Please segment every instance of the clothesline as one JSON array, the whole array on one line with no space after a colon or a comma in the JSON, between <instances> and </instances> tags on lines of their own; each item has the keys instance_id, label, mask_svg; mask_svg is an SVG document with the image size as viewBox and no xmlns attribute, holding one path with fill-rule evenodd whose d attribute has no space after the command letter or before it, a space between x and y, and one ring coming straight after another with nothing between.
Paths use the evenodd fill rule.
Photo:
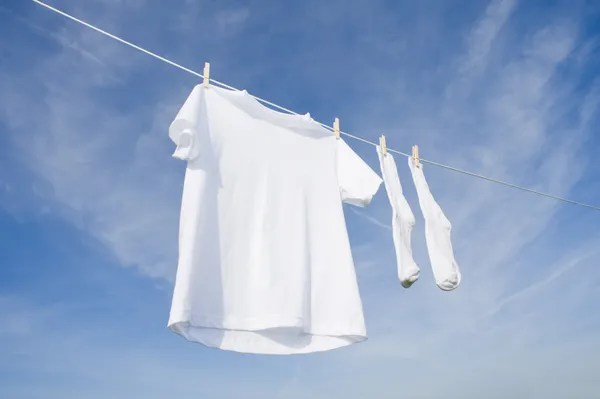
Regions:
<instances>
[{"instance_id":1,"label":"clothesline","mask_svg":"<svg viewBox=\"0 0 600 399\"><path fill-rule=\"evenodd\" d=\"M71 20L83 25L124 44L184 71L204 79L204 75L183 66L179 64L132 43L99 28L58 9L46 4L39 0L31 0L36 3ZM425 159L419 158L420 162L429 164L502 185L549 198L599 211L600 207L595 206L576 201L566 198L557 196L521 186L492 178ZM252 96L257 100L265 104L293 115L300 115L293 111L256 96ZM378 144L365 139L342 131L339 132L341 134L356 140L375 146ZM231 90L240 91L240 90L217 80L210 78L211 83ZM386 151L409 157L409 154L389 148ZM331 126L318 122L317 123L326 129L333 130Z\"/></svg>"}]
</instances>

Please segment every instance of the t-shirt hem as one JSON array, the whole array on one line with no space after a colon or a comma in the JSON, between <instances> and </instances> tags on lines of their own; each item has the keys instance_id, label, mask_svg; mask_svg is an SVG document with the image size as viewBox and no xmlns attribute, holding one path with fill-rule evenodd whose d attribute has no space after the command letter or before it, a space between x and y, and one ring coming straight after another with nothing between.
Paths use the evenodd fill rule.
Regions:
<instances>
[{"instance_id":1,"label":"t-shirt hem","mask_svg":"<svg viewBox=\"0 0 600 399\"><path fill-rule=\"evenodd\" d=\"M309 326L305 325L302 318L264 317L260 318L210 317L195 317L191 320L186 317L171 317L167 327L173 332L192 342L200 343L208 347L243 353L264 354L271 355L302 354L332 350L361 342L368 339L365 329L355 325L336 325L329 323L314 323ZM289 328L296 331L287 337L293 340L295 336L300 340L310 340L306 346L288 346L274 343L267 338L270 331ZM238 336L228 340L222 340L223 335Z\"/></svg>"},{"instance_id":2,"label":"t-shirt hem","mask_svg":"<svg viewBox=\"0 0 600 399\"><path fill-rule=\"evenodd\" d=\"M230 317L206 316L189 318L191 317L171 317L168 323L168 327L181 323L187 323L192 326L199 328L209 328L229 330L254 331L258 331L273 328L303 328L306 334L329 336L349 336L359 335L366 336L366 330L355 327L357 325L322 323L313 323L309 325L301 318L274 316L268 316L256 318L248 317Z\"/></svg>"}]
</instances>

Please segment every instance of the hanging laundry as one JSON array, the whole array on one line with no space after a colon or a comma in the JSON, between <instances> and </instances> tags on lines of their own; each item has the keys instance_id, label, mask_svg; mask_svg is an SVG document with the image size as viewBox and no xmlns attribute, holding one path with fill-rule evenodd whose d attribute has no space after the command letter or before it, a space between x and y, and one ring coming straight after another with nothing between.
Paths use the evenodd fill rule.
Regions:
<instances>
[{"instance_id":1,"label":"hanging laundry","mask_svg":"<svg viewBox=\"0 0 600 399\"><path fill-rule=\"evenodd\" d=\"M427 183L422 169L423 165L416 166L413 159L409 157L408 162L417 192L420 206L426 223L425 229L426 233L426 242L429 256L435 280L438 287L443 290L448 291L455 289L460 284L461 278L461 273L458 265L455 259L451 242L451 224L434 198Z\"/></svg>"},{"instance_id":2,"label":"hanging laundry","mask_svg":"<svg viewBox=\"0 0 600 399\"><path fill-rule=\"evenodd\" d=\"M404 198L402 187L399 178L395 161L393 157L389 152L384 155L380 146L376 146L379 159L381 171L385 187L392 210L392 230L397 262L398 276L403 287L408 288L419 278L420 270L413 258L411 244L411 236L412 230L415 224L415 218L405 197Z\"/></svg>"},{"instance_id":3,"label":"hanging laundry","mask_svg":"<svg viewBox=\"0 0 600 399\"><path fill-rule=\"evenodd\" d=\"M193 90L170 126L169 135L177 147L172 156L187 161L180 218L178 267L168 327L187 339L211 347L240 352L267 354L296 354L323 351L350 345L367 339L364 318L341 201L363 207L370 203L382 180L346 143L318 124L307 114L303 116L284 114L265 107L245 91L238 92L198 85Z\"/></svg>"}]
</instances>

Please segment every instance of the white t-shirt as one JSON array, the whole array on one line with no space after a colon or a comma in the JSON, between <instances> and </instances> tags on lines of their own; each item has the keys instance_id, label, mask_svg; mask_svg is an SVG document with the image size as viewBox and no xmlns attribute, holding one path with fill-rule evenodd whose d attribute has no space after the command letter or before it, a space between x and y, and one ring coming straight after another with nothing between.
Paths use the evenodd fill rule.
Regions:
<instances>
[{"instance_id":1,"label":"white t-shirt","mask_svg":"<svg viewBox=\"0 0 600 399\"><path fill-rule=\"evenodd\" d=\"M280 113L262 105L245 91L238 92L198 85L193 90L170 127L169 134L177 146L174 156L187 161L180 218L179 261L169 323L170 329L188 339L212 347L241 352L271 354L294 354L329 350L366 340L363 312L343 212L342 201L365 207L380 187L381 180L347 144L319 125L307 115L299 116Z\"/></svg>"}]
</instances>

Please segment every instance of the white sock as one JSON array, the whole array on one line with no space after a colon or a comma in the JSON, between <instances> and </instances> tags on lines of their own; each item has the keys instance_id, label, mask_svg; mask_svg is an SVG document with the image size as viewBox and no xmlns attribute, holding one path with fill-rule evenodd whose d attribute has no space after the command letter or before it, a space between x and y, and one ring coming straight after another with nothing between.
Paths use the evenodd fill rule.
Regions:
<instances>
[{"instance_id":1,"label":"white sock","mask_svg":"<svg viewBox=\"0 0 600 399\"><path fill-rule=\"evenodd\" d=\"M379 146L377 147L382 175L387 194L392 208L393 216L392 222L393 238L397 260L398 276L401 283L404 288L408 288L419 278L420 270L413 258L411 246L411 233L415 222L415 218L406 199L403 194L394 158L389 152L384 156L381 152Z\"/></svg>"},{"instance_id":2,"label":"white sock","mask_svg":"<svg viewBox=\"0 0 600 399\"><path fill-rule=\"evenodd\" d=\"M448 291L455 289L461 283L461 273L458 265L454 257L451 241L451 224L433 197L422 170L423 166L415 167L413 159L409 156L408 161L417 192L421 209L423 213L426 223L426 242L432 268L436 283L440 289Z\"/></svg>"}]
</instances>

